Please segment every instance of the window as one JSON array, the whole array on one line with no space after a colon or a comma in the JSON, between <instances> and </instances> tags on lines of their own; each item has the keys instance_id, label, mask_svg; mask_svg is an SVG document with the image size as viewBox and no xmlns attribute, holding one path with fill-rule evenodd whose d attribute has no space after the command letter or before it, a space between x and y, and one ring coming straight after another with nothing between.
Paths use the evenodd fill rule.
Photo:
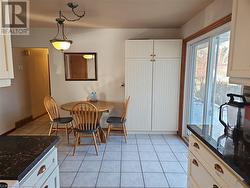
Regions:
<instances>
[{"instance_id":1,"label":"window","mask_svg":"<svg viewBox=\"0 0 250 188\"><path fill-rule=\"evenodd\" d=\"M241 86L233 84L229 84L229 77L227 77L227 70L229 53L230 31L226 31L206 38L197 42L195 42L189 45L189 54L188 52L189 60L188 64L190 65L188 72L188 77L190 82L189 86L190 86L188 94L188 103L186 109L187 113L187 123L199 125L200 124L207 124L212 125L212 129L219 131L213 131L213 137L219 137L224 128L219 121L219 109L220 105L228 101L227 93L231 93L240 94L242 91ZM189 131L186 131L187 136Z\"/></svg>"}]
</instances>

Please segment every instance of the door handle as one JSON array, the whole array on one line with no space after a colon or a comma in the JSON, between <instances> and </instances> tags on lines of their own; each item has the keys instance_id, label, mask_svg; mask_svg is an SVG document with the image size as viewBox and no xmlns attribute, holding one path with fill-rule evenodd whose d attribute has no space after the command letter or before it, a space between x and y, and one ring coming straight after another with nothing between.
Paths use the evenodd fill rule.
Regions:
<instances>
[{"instance_id":1,"label":"door handle","mask_svg":"<svg viewBox=\"0 0 250 188\"><path fill-rule=\"evenodd\" d=\"M199 145L197 145L199 144L195 142L193 145L195 148L200 149Z\"/></svg>"},{"instance_id":2,"label":"door handle","mask_svg":"<svg viewBox=\"0 0 250 188\"><path fill-rule=\"evenodd\" d=\"M224 174L224 172L222 168L219 164L215 164L214 166L215 170L222 174Z\"/></svg>"},{"instance_id":3,"label":"door handle","mask_svg":"<svg viewBox=\"0 0 250 188\"><path fill-rule=\"evenodd\" d=\"M192 162L195 166L199 167L197 160L193 159Z\"/></svg>"},{"instance_id":4,"label":"door handle","mask_svg":"<svg viewBox=\"0 0 250 188\"><path fill-rule=\"evenodd\" d=\"M38 176L46 171L46 166L44 165L42 166L41 166L37 174L37 176Z\"/></svg>"}]
</instances>

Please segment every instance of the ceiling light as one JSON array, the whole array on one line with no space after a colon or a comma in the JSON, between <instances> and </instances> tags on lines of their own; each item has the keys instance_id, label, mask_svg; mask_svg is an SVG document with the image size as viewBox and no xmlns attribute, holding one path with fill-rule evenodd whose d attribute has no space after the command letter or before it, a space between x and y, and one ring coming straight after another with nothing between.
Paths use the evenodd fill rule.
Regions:
<instances>
[{"instance_id":1,"label":"ceiling light","mask_svg":"<svg viewBox=\"0 0 250 188\"><path fill-rule=\"evenodd\" d=\"M80 20L81 18L85 16L85 12L81 15L77 14L75 11L75 10L78 6L78 4L71 3L67 3L68 7L71 8L71 9L73 13L76 17L75 19L68 18L64 16L61 10L59 12L59 16L60 17L56 18L57 26L57 32L56 36L52 39L50 41L55 49L62 51L64 51L70 48L70 44L71 45L73 41L72 40L68 40L64 32L64 22L67 21L72 22Z\"/></svg>"}]
</instances>

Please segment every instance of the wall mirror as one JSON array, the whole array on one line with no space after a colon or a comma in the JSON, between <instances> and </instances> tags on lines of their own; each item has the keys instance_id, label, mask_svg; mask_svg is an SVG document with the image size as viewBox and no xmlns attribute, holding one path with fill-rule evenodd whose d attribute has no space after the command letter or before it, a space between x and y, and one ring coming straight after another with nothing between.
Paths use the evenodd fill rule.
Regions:
<instances>
[{"instance_id":1,"label":"wall mirror","mask_svg":"<svg viewBox=\"0 0 250 188\"><path fill-rule=\"evenodd\" d=\"M97 79L97 54L95 53L64 53L65 76L66 81L96 81Z\"/></svg>"}]
</instances>

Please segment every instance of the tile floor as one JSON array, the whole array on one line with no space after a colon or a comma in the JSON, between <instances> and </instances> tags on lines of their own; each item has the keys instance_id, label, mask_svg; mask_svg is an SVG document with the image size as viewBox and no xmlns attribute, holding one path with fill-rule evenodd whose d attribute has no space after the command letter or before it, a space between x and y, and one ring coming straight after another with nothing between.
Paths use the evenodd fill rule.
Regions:
<instances>
[{"instance_id":1,"label":"tile floor","mask_svg":"<svg viewBox=\"0 0 250 188\"><path fill-rule=\"evenodd\" d=\"M72 146L74 138L72 136L69 144L68 145L65 135L59 134L61 138L60 142L58 144L58 157L60 168L60 179L61 187L69 188L74 187L102 187L109 188L113 187L117 188L119 187L136 188L143 187L158 188L162 187L179 188L186 188L187 180L187 148L181 139L174 135L158 135L136 134L129 134L127 143L123 142L123 137L117 136L111 136L109 139L107 144L101 144L99 147L99 154L97 157L93 146L80 146L77 148L75 156L72 156ZM45 116L13 132L12 135L29 134L47 134L48 126L48 118ZM83 139L82 142L90 142L90 140Z\"/></svg>"}]
</instances>

